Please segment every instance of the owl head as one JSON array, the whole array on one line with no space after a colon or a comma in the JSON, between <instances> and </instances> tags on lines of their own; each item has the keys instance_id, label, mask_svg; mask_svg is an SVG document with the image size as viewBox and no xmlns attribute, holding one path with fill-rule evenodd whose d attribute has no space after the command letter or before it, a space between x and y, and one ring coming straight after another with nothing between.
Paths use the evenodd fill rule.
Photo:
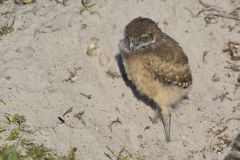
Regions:
<instances>
[{"instance_id":1,"label":"owl head","mask_svg":"<svg viewBox=\"0 0 240 160\"><path fill-rule=\"evenodd\" d=\"M131 53L134 53L144 51L145 49L154 48L154 45L156 45L156 41L158 41L161 39L161 35L162 33L160 29L157 24L153 20L146 18L139 17L134 19L125 27L124 35L124 39L122 42L123 47Z\"/></svg>"}]
</instances>

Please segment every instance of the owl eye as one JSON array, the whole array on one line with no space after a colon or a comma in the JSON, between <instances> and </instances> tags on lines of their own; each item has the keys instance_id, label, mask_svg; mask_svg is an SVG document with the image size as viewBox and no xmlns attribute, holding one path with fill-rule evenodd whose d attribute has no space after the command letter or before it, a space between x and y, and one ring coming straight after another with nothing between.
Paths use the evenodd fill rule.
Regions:
<instances>
[{"instance_id":1,"label":"owl eye","mask_svg":"<svg viewBox=\"0 0 240 160\"><path fill-rule=\"evenodd\" d=\"M142 36L141 39L141 41L145 41L144 42L148 40L148 36Z\"/></svg>"},{"instance_id":2,"label":"owl eye","mask_svg":"<svg viewBox=\"0 0 240 160\"><path fill-rule=\"evenodd\" d=\"M154 39L153 34L148 34L151 39Z\"/></svg>"}]
</instances>

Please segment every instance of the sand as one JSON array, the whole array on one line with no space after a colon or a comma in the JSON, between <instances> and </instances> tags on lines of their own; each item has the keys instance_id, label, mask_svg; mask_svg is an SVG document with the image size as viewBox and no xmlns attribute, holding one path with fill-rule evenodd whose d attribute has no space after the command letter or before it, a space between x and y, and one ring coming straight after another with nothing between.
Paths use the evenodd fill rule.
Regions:
<instances>
[{"instance_id":1,"label":"sand","mask_svg":"<svg viewBox=\"0 0 240 160\"><path fill-rule=\"evenodd\" d=\"M72 147L78 147L77 158L81 160L108 160L110 155L115 160L108 147L117 155L124 148L122 154L133 160L200 160L204 159L221 160L226 155L230 148L229 143L232 138L236 136L240 128L239 120L232 119L240 116L240 89L235 89L239 72L225 68L230 65L226 61L233 62L227 52L223 52L226 43L231 41L240 43L240 21L221 17L211 21L211 24L206 24L204 17L211 12L205 12L197 16L192 15L203 9L204 5L200 4L198 0L127 0L97 0L92 8L94 10L91 14L87 11L80 13L80 9L83 7L80 0L69 0L66 7L52 0L39 0L35 3L26 5L17 5L9 0L0 5L0 24L11 23L15 14L14 32L0 37L0 98L5 101L6 105L0 103L0 116L2 120L5 113L17 113L25 115L29 132L25 136L34 139L59 153L65 154ZM125 25L133 19L140 16L150 18L159 23L159 27L177 41L187 54L193 75L193 84L188 98L177 105L172 115L171 142L166 143L162 122L153 125L149 118L154 116L154 110L136 97L121 77L120 69L115 57L119 54L118 44L123 35ZM221 1L205 0L204 2L221 11L230 12L240 5L238 0L227 0ZM93 37L96 43L90 54L86 53ZM72 107L72 111L63 117L63 113ZM73 115L82 113L80 120ZM65 118L63 125L57 117ZM6 11L13 11L13 13L2 15Z\"/></svg>"}]
</instances>

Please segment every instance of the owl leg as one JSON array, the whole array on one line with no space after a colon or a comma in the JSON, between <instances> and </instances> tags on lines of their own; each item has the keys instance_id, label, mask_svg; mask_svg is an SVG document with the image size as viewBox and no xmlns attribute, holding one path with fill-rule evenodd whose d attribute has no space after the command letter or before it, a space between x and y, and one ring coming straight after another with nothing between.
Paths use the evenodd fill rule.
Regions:
<instances>
[{"instance_id":1,"label":"owl leg","mask_svg":"<svg viewBox=\"0 0 240 160\"><path fill-rule=\"evenodd\" d=\"M166 105L160 105L161 113L161 117L163 124L164 129L165 131L166 141L169 142L170 142L170 135L171 119L171 113L169 105L165 104Z\"/></svg>"},{"instance_id":2,"label":"owl leg","mask_svg":"<svg viewBox=\"0 0 240 160\"><path fill-rule=\"evenodd\" d=\"M168 142L170 142L170 134L171 120L171 113L166 114L162 113L162 120L165 132L166 140Z\"/></svg>"},{"instance_id":3,"label":"owl leg","mask_svg":"<svg viewBox=\"0 0 240 160\"><path fill-rule=\"evenodd\" d=\"M157 123L158 118L160 118L161 117L163 124L165 132L166 140L168 142L170 142L170 135L171 119L171 113L166 112L168 113L166 113L163 109L162 112L157 106L154 117L152 120L152 123L155 123L153 124Z\"/></svg>"},{"instance_id":4,"label":"owl leg","mask_svg":"<svg viewBox=\"0 0 240 160\"><path fill-rule=\"evenodd\" d=\"M156 106L155 113L155 114L152 120L152 123L155 124L157 123L159 117L160 119L161 115L161 110L157 107Z\"/></svg>"},{"instance_id":5,"label":"owl leg","mask_svg":"<svg viewBox=\"0 0 240 160\"><path fill-rule=\"evenodd\" d=\"M167 97L162 93L164 93L164 89L162 92L156 95L153 99L158 106L158 109L160 113L163 125L165 131L166 141L169 142L170 142L170 135L171 119L171 104L169 98L165 98Z\"/></svg>"}]
</instances>

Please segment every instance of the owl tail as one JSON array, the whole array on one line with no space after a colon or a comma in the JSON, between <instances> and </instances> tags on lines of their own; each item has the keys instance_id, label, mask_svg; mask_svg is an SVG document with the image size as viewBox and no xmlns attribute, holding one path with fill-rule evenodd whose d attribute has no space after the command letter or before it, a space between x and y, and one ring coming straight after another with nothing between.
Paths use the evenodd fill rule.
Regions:
<instances>
[{"instance_id":1,"label":"owl tail","mask_svg":"<svg viewBox=\"0 0 240 160\"><path fill-rule=\"evenodd\" d=\"M162 114L162 120L165 132L166 140L168 142L170 142L170 134L171 120L171 113L170 113L167 115Z\"/></svg>"}]
</instances>

